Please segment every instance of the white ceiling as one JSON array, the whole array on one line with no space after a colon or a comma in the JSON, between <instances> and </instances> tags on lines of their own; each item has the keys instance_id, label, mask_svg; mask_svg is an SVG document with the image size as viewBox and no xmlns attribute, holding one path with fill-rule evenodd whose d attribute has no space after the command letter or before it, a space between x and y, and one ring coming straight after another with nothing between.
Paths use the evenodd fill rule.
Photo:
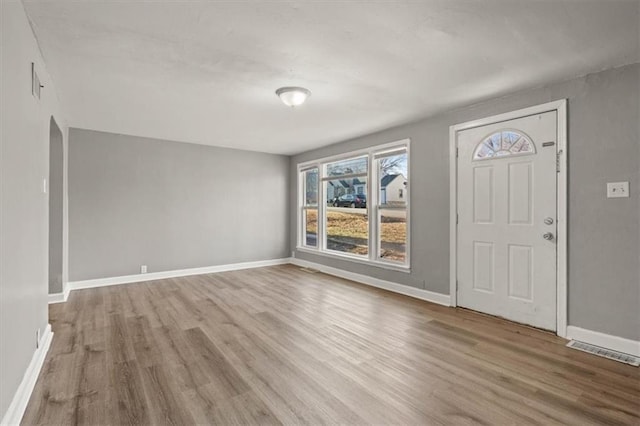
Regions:
<instances>
[{"instance_id":1,"label":"white ceiling","mask_svg":"<svg viewBox=\"0 0 640 426\"><path fill-rule=\"evenodd\" d=\"M405 123L448 109L554 81L639 61L639 1L527 0L372 1L264 2L240 1L78 1L46 0L24 2L71 127L276 153L291 154ZM307 103L294 111L284 106L273 93L279 86L301 85L314 92Z\"/></svg>"}]
</instances>

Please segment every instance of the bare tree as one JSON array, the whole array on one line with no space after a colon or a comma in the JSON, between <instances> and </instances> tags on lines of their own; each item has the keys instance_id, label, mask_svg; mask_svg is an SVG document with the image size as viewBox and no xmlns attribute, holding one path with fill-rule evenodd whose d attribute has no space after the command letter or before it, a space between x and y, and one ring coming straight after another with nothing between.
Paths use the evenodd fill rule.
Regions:
<instances>
[{"instance_id":1,"label":"bare tree","mask_svg":"<svg viewBox=\"0 0 640 426\"><path fill-rule=\"evenodd\" d=\"M385 157L380 160L380 167L381 175L385 176L393 174L403 174L405 167L406 157L402 156L393 156L391 157Z\"/></svg>"}]
</instances>

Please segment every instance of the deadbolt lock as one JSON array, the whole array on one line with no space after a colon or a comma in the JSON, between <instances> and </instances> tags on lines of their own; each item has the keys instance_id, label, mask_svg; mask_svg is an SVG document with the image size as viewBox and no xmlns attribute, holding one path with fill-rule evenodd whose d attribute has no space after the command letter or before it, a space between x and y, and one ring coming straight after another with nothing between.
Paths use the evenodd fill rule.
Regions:
<instances>
[{"instance_id":1,"label":"deadbolt lock","mask_svg":"<svg viewBox=\"0 0 640 426\"><path fill-rule=\"evenodd\" d=\"M554 223L554 219L550 217L546 217L544 220L544 223L547 225L552 225Z\"/></svg>"}]
</instances>

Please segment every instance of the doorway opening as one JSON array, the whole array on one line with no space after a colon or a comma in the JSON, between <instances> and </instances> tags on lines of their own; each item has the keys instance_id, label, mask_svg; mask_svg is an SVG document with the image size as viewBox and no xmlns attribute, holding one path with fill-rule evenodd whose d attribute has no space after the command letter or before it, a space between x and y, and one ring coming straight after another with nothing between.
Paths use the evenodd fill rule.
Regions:
<instances>
[{"instance_id":1,"label":"doorway opening","mask_svg":"<svg viewBox=\"0 0 640 426\"><path fill-rule=\"evenodd\" d=\"M59 127L52 116L50 122L49 170L49 254L48 258L49 262L48 274L49 294L63 293L63 219L64 155L63 136Z\"/></svg>"}]
</instances>

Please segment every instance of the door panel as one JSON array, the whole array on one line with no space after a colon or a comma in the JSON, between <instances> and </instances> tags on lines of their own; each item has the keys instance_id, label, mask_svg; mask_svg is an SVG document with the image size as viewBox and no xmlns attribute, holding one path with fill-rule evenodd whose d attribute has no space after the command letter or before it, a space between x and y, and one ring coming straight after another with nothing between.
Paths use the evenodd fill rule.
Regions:
<instances>
[{"instance_id":1,"label":"door panel","mask_svg":"<svg viewBox=\"0 0 640 426\"><path fill-rule=\"evenodd\" d=\"M508 175L508 186L509 190L508 197L508 209L509 224L514 224L531 225L532 201L532 188L533 184L532 179L532 171L533 167L532 162L520 162L513 164L509 164Z\"/></svg>"},{"instance_id":2,"label":"door panel","mask_svg":"<svg viewBox=\"0 0 640 426\"><path fill-rule=\"evenodd\" d=\"M556 251L555 238L549 240L542 238L545 233L556 234L556 149L555 145L557 130L557 116L553 111L457 132L458 162L458 291L458 305L550 330L556 329ZM553 224L545 224L545 218L552 218Z\"/></svg>"},{"instance_id":3,"label":"door panel","mask_svg":"<svg viewBox=\"0 0 640 426\"><path fill-rule=\"evenodd\" d=\"M474 241L474 265L473 288L476 290L480 290L486 292L493 293L494 289L494 272L495 268L494 259L494 245L490 242L482 242Z\"/></svg>"},{"instance_id":4,"label":"door panel","mask_svg":"<svg viewBox=\"0 0 640 426\"><path fill-rule=\"evenodd\" d=\"M533 258L532 254L533 250L531 246L527 246L511 244L508 246L509 288L509 296L522 299L530 302L532 298L532 288L533 278L532 276L533 266L532 262Z\"/></svg>"},{"instance_id":5,"label":"door panel","mask_svg":"<svg viewBox=\"0 0 640 426\"><path fill-rule=\"evenodd\" d=\"M493 207L494 203L493 194L493 170L492 166L486 166L482 167L474 167L474 195L473 199L474 205L474 223L493 223Z\"/></svg>"}]
</instances>

